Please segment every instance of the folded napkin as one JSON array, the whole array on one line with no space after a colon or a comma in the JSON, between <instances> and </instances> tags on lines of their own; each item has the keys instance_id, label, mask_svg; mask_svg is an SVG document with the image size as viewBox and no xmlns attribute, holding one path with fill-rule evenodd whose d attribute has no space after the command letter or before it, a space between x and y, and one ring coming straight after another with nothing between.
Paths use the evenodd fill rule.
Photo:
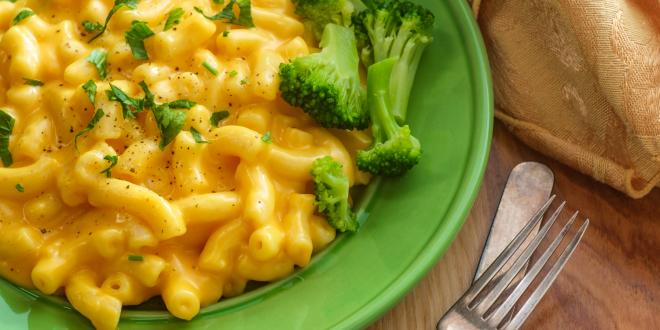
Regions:
<instances>
[{"instance_id":1,"label":"folded napkin","mask_svg":"<svg viewBox=\"0 0 660 330\"><path fill-rule=\"evenodd\" d=\"M641 198L660 182L660 0L472 0L489 54L494 84L496 115L517 137L530 146L635 198Z\"/></svg>"}]
</instances>

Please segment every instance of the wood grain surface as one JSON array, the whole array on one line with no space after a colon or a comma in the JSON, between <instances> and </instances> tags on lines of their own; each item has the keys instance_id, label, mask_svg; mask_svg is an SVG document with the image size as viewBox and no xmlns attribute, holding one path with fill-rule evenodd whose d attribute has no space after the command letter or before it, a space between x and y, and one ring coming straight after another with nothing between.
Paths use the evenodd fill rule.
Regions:
<instances>
[{"instance_id":1,"label":"wood grain surface","mask_svg":"<svg viewBox=\"0 0 660 330\"><path fill-rule=\"evenodd\" d=\"M660 329L660 188L643 199L633 200L620 193L528 148L513 137L498 121L494 129L493 145L483 184L470 215L451 247L416 288L383 317L371 326L370 330L391 329L433 329L438 320L453 303L469 287L486 237L509 172L519 162L534 160L548 165L555 174L555 192L559 199L566 200L568 211L578 210L591 221L582 243L525 325L525 329Z\"/></svg>"}]
</instances>

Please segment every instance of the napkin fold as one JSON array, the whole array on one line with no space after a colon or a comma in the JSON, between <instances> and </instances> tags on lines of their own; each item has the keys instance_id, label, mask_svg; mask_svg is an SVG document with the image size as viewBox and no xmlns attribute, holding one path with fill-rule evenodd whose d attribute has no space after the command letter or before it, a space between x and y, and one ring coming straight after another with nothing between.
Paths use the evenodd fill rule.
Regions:
<instances>
[{"instance_id":1,"label":"napkin fold","mask_svg":"<svg viewBox=\"0 0 660 330\"><path fill-rule=\"evenodd\" d=\"M635 198L641 198L660 182L660 0L476 0L471 4L476 11L488 51L494 84L496 115L520 140L532 147Z\"/></svg>"}]
</instances>

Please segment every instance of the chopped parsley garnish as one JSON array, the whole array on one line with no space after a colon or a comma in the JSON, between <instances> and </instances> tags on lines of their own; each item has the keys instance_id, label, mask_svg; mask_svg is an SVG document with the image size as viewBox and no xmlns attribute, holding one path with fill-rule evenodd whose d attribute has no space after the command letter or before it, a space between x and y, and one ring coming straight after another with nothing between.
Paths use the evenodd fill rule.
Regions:
<instances>
[{"instance_id":1,"label":"chopped parsley garnish","mask_svg":"<svg viewBox=\"0 0 660 330\"><path fill-rule=\"evenodd\" d=\"M171 102L154 106L152 112L161 133L161 140L159 146L162 151L166 146L170 144L183 128L186 118L186 113L181 111L173 110L176 109L189 109L195 106L195 102L187 100L178 100Z\"/></svg>"},{"instance_id":2,"label":"chopped parsley garnish","mask_svg":"<svg viewBox=\"0 0 660 330\"><path fill-rule=\"evenodd\" d=\"M111 177L111 171L113 167L115 167L118 161L118 156L116 155L105 155L103 159L111 163L110 164L109 167L100 172L101 174L105 174L106 177L109 178Z\"/></svg>"},{"instance_id":3,"label":"chopped parsley garnish","mask_svg":"<svg viewBox=\"0 0 660 330\"><path fill-rule=\"evenodd\" d=\"M4 166L7 167L11 166L13 162L12 156L9 150L9 140L11 136L14 127L15 119L10 115L4 111L0 110L0 158Z\"/></svg>"},{"instance_id":4,"label":"chopped parsley garnish","mask_svg":"<svg viewBox=\"0 0 660 330\"><path fill-rule=\"evenodd\" d=\"M213 127L218 127L219 123L225 119L229 117L230 113L227 111L218 111L211 114L210 121Z\"/></svg>"},{"instance_id":5,"label":"chopped parsley garnish","mask_svg":"<svg viewBox=\"0 0 660 330\"><path fill-rule=\"evenodd\" d=\"M95 66L99 75L101 79L107 79L107 51L103 49L94 49L86 58L87 61Z\"/></svg>"},{"instance_id":6,"label":"chopped parsley garnish","mask_svg":"<svg viewBox=\"0 0 660 330\"><path fill-rule=\"evenodd\" d=\"M166 103L155 107L152 111L158 127L161 133L161 140L159 144L160 149L163 150L166 146L170 144L182 129L186 119L186 113L171 109Z\"/></svg>"},{"instance_id":7,"label":"chopped parsley garnish","mask_svg":"<svg viewBox=\"0 0 660 330\"><path fill-rule=\"evenodd\" d=\"M88 20L84 20L82 23L83 28L88 32L100 31L103 29L103 25L98 22L92 22Z\"/></svg>"},{"instance_id":8,"label":"chopped parsley garnish","mask_svg":"<svg viewBox=\"0 0 660 330\"><path fill-rule=\"evenodd\" d=\"M136 118L136 114L142 112L147 108L151 108L154 103L154 96L148 88L146 84L142 80L139 84L145 93L145 97L141 99L133 98L129 96L123 91L113 84L110 84L110 90L106 91L109 100L119 102L122 108L123 119Z\"/></svg>"},{"instance_id":9,"label":"chopped parsley garnish","mask_svg":"<svg viewBox=\"0 0 660 330\"><path fill-rule=\"evenodd\" d=\"M14 17L12 21L12 25L16 25L25 19L34 15L36 14L31 10L29 9L23 9Z\"/></svg>"},{"instance_id":10,"label":"chopped parsley garnish","mask_svg":"<svg viewBox=\"0 0 660 330\"><path fill-rule=\"evenodd\" d=\"M235 0L236 4L238 5L239 9L239 15L237 19L231 21L231 23L242 26L247 27L253 27L255 26L252 19L251 12L251 0ZM228 6L231 6L234 0L231 0Z\"/></svg>"},{"instance_id":11,"label":"chopped parsley garnish","mask_svg":"<svg viewBox=\"0 0 660 330\"><path fill-rule=\"evenodd\" d=\"M218 70L209 64L208 62L204 61L202 64L202 66L212 74L215 76L219 75L218 74Z\"/></svg>"},{"instance_id":12,"label":"chopped parsley garnish","mask_svg":"<svg viewBox=\"0 0 660 330\"><path fill-rule=\"evenodd\" d=\"M210 16L206 15L201 8L195 7L194 9L201 14L206 18L210 20L227 20L229 23L246 27L253 27L255 26L252 19L251 12L251 4L250 0L230 0L229 2L221 11L214 15ZM234 5L237 5L239 9L239 13L238 18L235 14L233 10Z\"/></svg>"},{"instance_id":13,"label":"chopped parsley garnish","mask_svg":"<svg viewBox=\"0 0 660 330\"><path fill-rule=\"evenodd\" d=\"M33 79L25 78L23 78L24 80L25 85L34 86L43 86L44 84L42 81Z\"/></svg>"},{"instance_id":14,"label":"chopped parsley garnish","mask_svg":"<svg viewBox=\"0 0 660 330\"><path fill-rule=\"evenodd\" d=\"M78 139L82 136L91 131L100 120L105 114L103 110L99 109L94 112L94 113L88 124L79 132L75 135L74 140L74 145L76 149L77 150L78 150L77 143Z\"/></svg>"},{"instance_id":15,"label":"chopped parsley garnish","mask_svg":"<svg viewBox=\"0 0 660 330\"><path fill-rule=\"evenodd\" d=\"M144 256L140 255L134 255L130 254L132 255L128 255L128 260L131 261L144 261Z\"/></svg>"},{"instance_id":16,"label":"chopped parsley garnish","mask_svg":"<svg viewBox=\"0 0 660 330\"><path fill-rule=\"evenodd\" d=\"M235 16L231 7L230 4L234 4L230 2L223 10L212 16L209 16L204 13L202 9L198 7L194 7L194 10L201 14L206 18L210 20L220 20L225 19L230 20Z\"/></svg>"},{"instance_id":17,"label":"chopped parsley garnish","mask_svg":"<svg viewBox=\"0 0 660 330\"><path fill-rule=\"evenodd\" d=\"M131 9L137 9L137 4L140 0L115 0L114 5L109 12L107 16L100 32L90 39L89 42L91 42L96 39L104 33L111 18L118 10L125 7Z\"/></svg>"},{"instance_id":18,"label":"chopped parsley garnish","mask_svg":"<svg viewBox=\"0 0 660 330\"><path fill-rule=\"evenodd\" d=\"M17 183L15 186L15 189L19 192L23 193L24 191L24 187L21 183Z\"/></svg>"},{"instance_id":19,"label":"chopped parsley garnish","mask_svg":"<svg viewBox=\"0 0 660 330\"><path fill-rule=\"evenodd\" d=\"M162 105L165 105L172 109L189 109L195 106L196 104L195 102L183 99L179 100L178 100L164 104Z\"/></svg>"},{"instance_id":20,"label":"chopped parsley garnish","mask_svg":"<svg viewBox=\"0 0 660 330\"><path fill-rule=\"evenodd\" d=\"M147 109L151 109L161 134L160 148L163 149L175 138L182 129L184 125L187 113L175 110L178 109L189 109L195 106L195 102L183 99L161 104L156 104L154 95L149 89L146 83L142 82L138 83L145 93L145 97L140 99L130 97L125 92L110 83L111 90L106 91L109 99L120 103L122 110L125 119L131 118L135 118L136 114Z\"/></svg>"},{"instance_id":21,"label":"chopped parsley garnish","mask_svg":"<svg viewBox=\"0 0 660 330\"><path fill-rule=\"evenodd\" d=\"M144 44L144 40L155 35L155 34L148 26L145 22L139 21L133 21L130 29L125 34L125 39L131 49L132 54L135 59L142 60L148 60L149 57L145 48Z\"/></svg>"},{"instance_id":22,"label":"chopped parsley garnish","mask_svg":"<svg viewBox=\"0 0 660 330\"><path fill-rule=\"evenodd\" d=\"M110 90L107 90L106 92L108 99L112 101L116 101L120 103L122 110L122 114L124 119L135 118L135 113L141 112L141 108L138 112L138 100L130 97L124 92L113 84L110 84Z\"/></svg>"},{"instance_id":23,"label":"chopped parsley garnish","mask_svg":"<svg viewBox=\"0 0 660 330\"><path fill-rule=\"evenodd\" d=\"M169 13L163 30L166 31L170 29L175 25L179 24L182 17L185 13L185 12L182 8L178 7L170 11Z\"/></svg>"},{"instance_id":24,"label":"chopped parsley garnish","mask_svg":"<svg viewBox=\"0 0 660 330\"><path fill-rule=\"evenodd\" d=\"M267 131L262 137L262 141L268 143L272 143L271 135L271 131Z\"/></svg>"},{"instance_id":25,"label":"chopped parsley garnish","mask_svg":"<svg viewBox=\"0 0 660 330\"><path fill-rule=\"evenodd\" d=\"M146 96L142 99L141 104L143 108L152 108L155 104L155 96L150 90L147 85L144 81L140 81L138 84L141 88L143 91L145 95Z\"/></svg>"},{"instance_id":26,"label":"chopped parsley garnish","mask_svg":"<svg viewBox=\"0 0 660 330\"><path fill-rule=\"evenodd\" d=\"M231 70L233 71L230 71L228 75L230 76L228 77L233 77L237 76L238 72L235 70Z\"/></svg>"},{"instance_id":27,"label":"chopped parsley garnish","mask_svg":"<svg viewBox=\"0 0 660 330\"><path fill-rule=\"evenodd\" d=\"M88 80L82 87L91 103L93 108L95 107L95 103L97 88L97 86L93 80Z\"/></svg>"},{"instance_id":28,"label":"chopped parsley garnish","mask_svg":"<svg viewBox=\"0 0 660 330\"><path fill-rule=\"evenodd\" d=\"M191 127L190 131L196 143L209 143L208 141L204 140L199 131L198 131L193 127Z\"/></svg>"},{"instance_id":29,"label":"chopped parsley garnish","mask_svg":"<svg viewBox=\"0 0 660 330\"><path fill-rule=\"evenodd\" d=\"M231 30L227 30L223 31L222 35L223 37L227 37L229 35L230 31Z\"/></svg>"},{"instance_id":30,"label":"chopped parsley garnish","mask_svg":"<svg viewBox=\"0 0 660 330\"><path fill-rule=\"evenodd\" d=\"M240 83L241 85L245 85L248 84L248 80L245 78L241 80Z\"/></svg>"}]
</instances>

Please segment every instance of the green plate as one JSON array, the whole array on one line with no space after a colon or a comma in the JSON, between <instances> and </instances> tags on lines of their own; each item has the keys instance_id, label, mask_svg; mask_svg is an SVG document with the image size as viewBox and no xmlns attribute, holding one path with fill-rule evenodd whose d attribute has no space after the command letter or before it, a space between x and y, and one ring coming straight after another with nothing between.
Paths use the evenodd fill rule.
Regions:
<instances>
[{"instance_id":1,"label":"green plate","mask_svg":"<svg viewBox=\"0 0 660 330\"><path fill-rule=\"evenodd\" d=\"M492 129L492 94L487 58L477 27L464 0L444 1L421 0L436 14L435 41L427 50L420 66L409 109L410 123L414 134L421 140L424 150L423 158L418 166L404 177L376 182L367 189L359 205L363 226L356 235L344 235L314 259L308 267L281 281L261 287L239 297L225 300L206 308L192 322L182 322L161 311L124 311L119 329L294 329L353 328L364 327L384 313L421 279L451 243L466 217L478 190L487 159ZM0 329L88 329L92 325L76 312L61 298L43 297L0 280Z\"/></svg>"}]
</instances>

